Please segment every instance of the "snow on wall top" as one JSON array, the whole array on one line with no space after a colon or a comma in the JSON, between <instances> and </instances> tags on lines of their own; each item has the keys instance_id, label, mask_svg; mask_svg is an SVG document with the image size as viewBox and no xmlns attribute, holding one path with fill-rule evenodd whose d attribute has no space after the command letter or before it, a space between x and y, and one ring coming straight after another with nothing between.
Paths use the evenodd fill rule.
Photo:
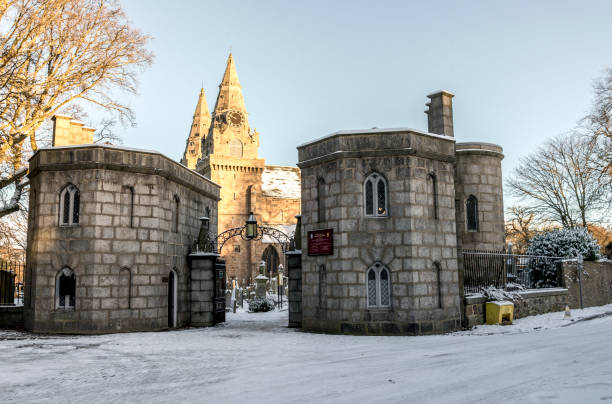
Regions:
<instances>
[{"instance_id":1,"label":"snow on wall top","mask_svg":"<svg viewBox=\"0 0 612 404\"><path fill-rule=\"evenodd\" d=\"M274 197L279 198L298 199L301 197L301 178L299 169L296 167L270 166L266 166L262 174L262 192L264 196Z\"/></svg>"}]
</instances>

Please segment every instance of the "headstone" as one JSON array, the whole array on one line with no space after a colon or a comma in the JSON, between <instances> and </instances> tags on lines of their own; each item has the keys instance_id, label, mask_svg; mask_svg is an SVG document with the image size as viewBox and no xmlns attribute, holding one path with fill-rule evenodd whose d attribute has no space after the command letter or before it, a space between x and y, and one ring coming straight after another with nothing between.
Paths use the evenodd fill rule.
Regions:
<instances>
[{"instance_id":1,"label":"headstone","mask_svg":"<svg viewBox=\"0 0 612 404\"><path fill-rule=\"evenodd\" d=\"M266 296L266 286L268 279L265 275L259 274L256 278L256 296L259 297L265 298Z\"/></svg>"},{"instance_id":2,"label":"headstone","mask_svg":"<svg viewBox=\"0 0 612 404\"><path fill-rule=\"evenodd\" d=\"M225 293L225 307L227 308L231 308L231 297L232 293L231 290L227 290L226 288Z\"/></svg>"}]
</instances>

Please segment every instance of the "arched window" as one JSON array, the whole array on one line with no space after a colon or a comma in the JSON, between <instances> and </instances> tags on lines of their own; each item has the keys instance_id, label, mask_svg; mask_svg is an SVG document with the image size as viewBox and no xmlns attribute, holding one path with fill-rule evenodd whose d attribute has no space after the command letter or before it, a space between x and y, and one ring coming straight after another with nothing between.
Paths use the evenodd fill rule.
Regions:
<instances>
[{"instance_id":1,"label":"arched window","mask_svg":"<svg viewBox=\"0 0 612 404\"><path fill-rule=\"evenodd\" d=\"M388 269L383 265L379 263L376 263L367 270L367 307L390 307L391 302L390 297L390 292L391 288L390 281L390 274Z\"/></svg>"},{"instance_id":2,"label":"arched window","mask_svg":"<svg viewBox=\"0 0 612 404\"><path fill-rule=\"evenodd\" d=\"M235 157L240 158L243 156L243 146L242 142L238 139L234 138L229 143L229 153L231 157Z\"/></svg>"},{"instance_id":3,"label":"arched window","mask_svg":"<svg viewBox=\"0 0 612 404\"><path fill-rule=\"evenodd\" d=\"M478 215L478 200L474 195L470 195L467 200L466 203L467 230L476 232L479 230Z\"/></svg>"},{"instance_id":4,"label":"arched window","mask_svg":"<svg viewBox=\"0 0 612 404\"><path fill-rule=\"evenodd\" d=\"M59 209L60 216L59 220L60 226L67 226L74 225L79 223L80 201L80 195L79 190L74 184L69 184L64 187L60 194L60 211Z\"/></svg>"},{"instance_id":5,"label":"arched window","mask_svg":"<svg viewBox=\"0 0 612 404\"><path fill-rule=\"evenodd\" d=\"M56 308L61 309L75 309L76 276L73 271L68 267L64 267L61 271L59 271L56 277Z\"/></svg>"},{"instance_id":6,"label":"arched window","mask_svg":"<svg viewBox=\"0 0 612 404\"><path fill-rule=\"evenodd\" d=\"M386 182L383 176L377 173L371 173L366 179L364 183L364 187L365 215L372 217L385 217L388 215L387 186Z\"/></svg>"},{"instance_id":7,"label":"arched window","mask_svg":"<svg viewBox=\"0 0 612 404\"><path fill-rule=\"evenodd\" d=\"M324 192L325 182L323 178L319 177L317 180L317 200L318 218L318 222L323 222L326 220L325 213L325 203L324 199L325 195Z\"/></svg>"},{"instance_id":8,"label":"arched window","mask_svg":"<svg viewBox=\"0 0 612 404\"><path fill-rule=\"evenodd\" d=\"M280 263L279 256L276 250L273 246L268 246L264 251L262 255L262 260L265 261L266 274L275 275L278 271L278 267Z\"/></svg>"}]
</instances>

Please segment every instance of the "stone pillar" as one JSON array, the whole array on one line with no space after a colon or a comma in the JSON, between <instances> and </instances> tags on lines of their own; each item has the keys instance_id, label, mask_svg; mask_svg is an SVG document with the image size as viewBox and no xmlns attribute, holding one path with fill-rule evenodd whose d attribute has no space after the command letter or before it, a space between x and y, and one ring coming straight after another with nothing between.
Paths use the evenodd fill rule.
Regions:
<instances>
[{"instance_id":1,"label":"stone pillar","mask_svg":"<svg viewBox=\"0 0 612 404\"><path fill-rule=\"evenodd\" d=\"M289 315L288 327L293 328L302 328L302 261L301 250L287 251L286 255L288 258L288 271L289 283L288 287Z\"/></svg>"},{"instance_id":2,"label":"stone pillar","mask_svg":"<svg viewBox=\"0 0 612 404\"><path fill-rule=\"evenodd\" d=\"M428 110L424 112L428 115L428 132L447 136L454 137L453 121L452 98L455 96L451 93L446 91L441 91L427 95L431 101L427 104Z\"/></svg>"},{"instance_id":3,"label":"stone pillar","mask_svg":"<svg viewBox=\"0 0 612 404\"><path fill-rule=\"evenodd\" d=\"M196 327L214 326L214 306L213 302L214 298L215 264L219 255L215 253L198 253L189 254L189 259L191 271L190 293L191 297L191 320L190 325Z\"/></svg>"}]
</instances>

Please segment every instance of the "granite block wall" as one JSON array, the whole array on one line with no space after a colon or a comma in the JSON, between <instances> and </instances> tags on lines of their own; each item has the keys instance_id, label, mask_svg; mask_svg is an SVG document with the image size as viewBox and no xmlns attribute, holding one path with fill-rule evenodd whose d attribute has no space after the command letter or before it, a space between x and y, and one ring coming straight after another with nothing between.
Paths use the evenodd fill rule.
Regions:
<instances>
[{"instance_id":1,"label":"granite block wall","mask_svg":"<svg viewBox=\"0 0 612 404\"><path fill-rule=\"evenodd\" d=\"M92 333L159 329L187 325L190 320L189 279L190 275L186 257L199 230L199 217L209 212L212 231L217 229L216 215L219 186L158 153L107 146L78 146L39 150L30 160L30 238L27 251L25 305L25 327L36 332ZM80 215L78 225L59 226L59 194L66 184L74 184L80 190ZM56 308L56 276L63 267L70 267L76 276L76 301L74 310ZM175 271L177 282L176 320L170 325L168 306L170 271Z\"/></svg>"},{"instance_id":2,"label":"granite block wall","mask_svg":"<svg viewBox=\"0 0 612 404\"><path fill-rule=\"evenodd\" d=\"M377 334L405 333L412 334L450 331L459 328L460 318L454 196L454 141L451 137L431 135L410 130L381 132L374 130L362 132L340 132L323 139L298 147L300 167L302 171L302 220L304 234L314 229L333 229L334 252L328 256L309 256L306 244L302 250L302 294L303 328L314 331ZM374 263L381 263L391 271L391 304L389 308L367 308L366 272ZM364 180L373 171L384 176L388 184L388 217L364 217ZM317 188L321 189L325 215L324 221L319 221ZM435 206L432 173L436 176L437 212ZM321 187L316 185L321 178L325 184Z\"/></svg>"}]
</instances>

